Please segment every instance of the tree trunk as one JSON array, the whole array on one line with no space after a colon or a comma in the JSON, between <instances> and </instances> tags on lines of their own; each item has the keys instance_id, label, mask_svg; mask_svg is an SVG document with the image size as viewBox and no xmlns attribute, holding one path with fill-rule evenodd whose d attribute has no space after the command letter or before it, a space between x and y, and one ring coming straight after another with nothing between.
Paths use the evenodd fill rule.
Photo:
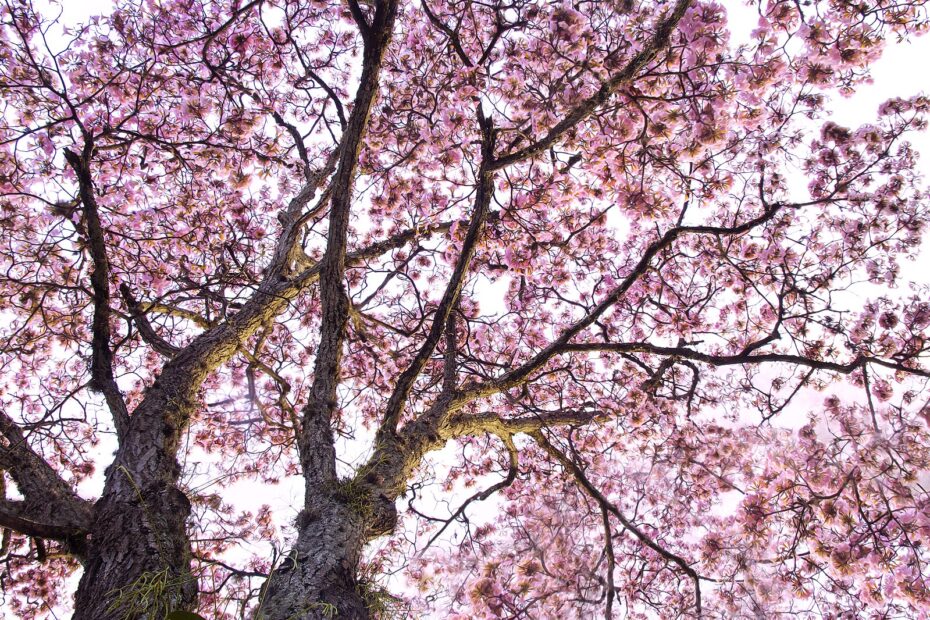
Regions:
<instances>
[{"instance_id":1,"label":"tree trunk","mask_svg":"<svg viewBox=\"0 0 930 620\"><path fill-rule=\"evenodd\" d=\"M277 565L264 588L255 620L368 620L371 616L358 576L359 561L366 539L365 521L357 507L342 497L325 496L320 498L302 512L298 520L298 539L290 555Z\"/></svg>"},{"instance_id":2,"label":"tree trunk","mask_svg":"<svg viewBox=\"0 0 930 620\"><path fill-rule=\"evenodd\" d=\"M74 620L161 620L169 611L194 609L197 601L197 584L190 572L191 552L186 523L191 511L190 502L177 485L180 469L176 456L179 437L193 403L165 395L172 392L156 381L132 417L127 434L108 472L103 494L96 504L84 572L76 594Z\"/></svg>"},{"instance_id":3,"label":"tree trunk","mask_svg":"<svg viewBox=\"0 0 930 620\"><path fill-rule=\"evenodd\" d=\"M103 497L98 503L84 573L77 590L74 620L161 620L169 611L194 609L197 598L197 584L189 569L191 556L185 525L192 507L184 494L173 486L154 483L133 492L134 497L127 497L125 493L112 493Z\"/></svg>"}]
</instances>

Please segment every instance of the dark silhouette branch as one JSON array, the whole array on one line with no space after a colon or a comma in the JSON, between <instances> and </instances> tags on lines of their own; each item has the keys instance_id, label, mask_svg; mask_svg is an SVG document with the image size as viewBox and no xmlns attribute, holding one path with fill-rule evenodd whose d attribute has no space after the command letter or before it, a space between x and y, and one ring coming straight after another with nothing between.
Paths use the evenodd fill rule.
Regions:
<instances>
[{"instance_id":1,"label":"dark silhouette branch","mask_svg":"<svg viewBox=\"0 0 930 620\"><path fill-rule=\"evenodd\" d=\"M71 487L29 444L21 428L4 412L0 412L0 470L8 472L25 500L17 501L0 498L0 525L30 536L58 539L62 539L78 535L86 531L91 521L92 505L78 496Z\"/></svg>"},{"instance_id":2,"label":"dark silhouette branch","mask_svg":"<svg viewBox=\"0 0 930 620\"><path fill-rule=\"evenodd\" d=\"M559 337L525 363L505 374L500 378L479 386L474 386L460 394L459 398L468 400L506 390L521 384L562 350L572 339L594 323L609 309L616 304L635 283L649 270L651 262L660 252L670 247L679 237L690 234L724 236L743 234L771 220L786 205L776 204L766 205L762 214L741 224L728 227L704 226L678 226L669 230L647 247L635 266L619 285L615 288L584 317L563 331Z\"/></svg>"},{"instance_id":3,"label":"dark silhouette branch","mask_svg":"<svg viewBox=\"0 0 930 620\"><path fill-rule=\"evenodd\" d=\"M91 507L88 502L77 515L80 519L64 518L59 514L57 519L49 519L48 515L38 514L23 501L0 499L0 527L8 528L23 535L38 538L65 541L86 535L89 528Z\"/></svg>"},{"instance_id":4,"label":"dark silhouette branch","mask_svg":"<svg viewBox=\"0 0 930 620\"><path fill-rule=\"evenodd\" d=\"M110 276L110 264L89 164L93 149L93 142L87 141L81 155L68 149L64 151L65 158L77 177L79 188L79 195L84 215L87 247L94 267L90 277L94 300L94 312L92 324L92 337L91 388L103 394L112 416L118 439L122 442L126 436L129 423L129 413L122 393L114 378L110 323L111 313L110 303L111 295L109 286Z\"/></svg>"},{"instance_id":5,"label":"dark silhouette branch","mask_svg":"<svg viewBox=\"0 0 930 620\"><path fill-rule=\"evenodd\" d=\"M849 374L857 370L863 369L869 364L873 364L897 371L924 377L930 379L930 371L905 365L901 363L884 360L880 358L858 355L852 360L846 363L813 359L799 355L784 353L743 353L730 355L722 354L708 354L684 347L669 347L643 343L577 343L561 345L558 352L586 352L599 351L619 353L642 353L681 358L704 363L713 366L748 365L764 363L785 363L817 370L842 374Z\"/></svg>"},{"instance_id":6,"label":"dark silhouette branch","mask_svg":"<svg viewBox=\"0 0 930 620\"><path fill-rule=\"evenodd\" d=\"M370 26L357 2L349 0L350 7L364 39L363 67L354 105L343 136L339 163L331 185L332 194L326 248L320 263L319 280L321 307L320 341L317 348L312 387L302 418L302 427L298 443L303 472L309 488L320 483L327 484L335 479L335 455L331 425L331 420L337 405L336 394L340 379L340 367L349 314L349 302L344 285L346 267L348 226L359 153L368 124L370 111L378 92L382 62L391 36L398 5L396 1L378 2Z\"/></svg>"},{"instance_id":7,"label":"dark silhouette branch","mask_svg":"<svg viewBox=\"0 0 930 620\"><path fill-rule=\"evenodd\" d=\"M170 358L177 354L180 348L170 343L159 335L152 326L141 306L126 283L121 283L119 290L129 310L133 322L136 326L143 341L147 344L154 350L165 357Z\"/></svg>"},{"instance_id":8,"label":"dark silhouette branch","mask_svg":"<svg viewBox=\"0 0 930 620\"><path fill-rule=\"evenodd\" d=\"M429 540L421 552L429 548L453 522L460 519L470 504L477 501L484 501L496 493L512 485L516 479L519 468L519 453L511 437L506 435L500 437L508 451L509 459L509 465L508 472L505 478L485 489L474 494L464 501L444 523L440 528Z\"/></svg>"},{"instance_id":9,"label":"dark silhouette branch","mask_svg":"<svg viewBox=\"0 0 930 620\"><path fill-rule=\"evenodd\" d=\"M433 318L429 332L414 358L406 369L402 372L388 401L382 423L379 429L379 436L389 435L395 432L414 383L440 342L447 322L459 299L471 264L487 223L491 200L493 195L493 174L489 171L493 164L494 132L489 120L485 119L479 107L478 115L483 134L482 149L482 162L477 175L477 188L475 203L462 249L457 259L456 264Z\"/></svg>"}]
</instances>

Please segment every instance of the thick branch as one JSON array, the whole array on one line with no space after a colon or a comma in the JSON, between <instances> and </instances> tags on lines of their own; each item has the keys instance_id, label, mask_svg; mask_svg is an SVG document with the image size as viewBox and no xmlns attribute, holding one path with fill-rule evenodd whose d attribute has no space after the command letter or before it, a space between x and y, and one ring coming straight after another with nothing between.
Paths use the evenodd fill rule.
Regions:
<instances>
[{"instance_id":1,"label":"thick branch","mask_svg":"<svg viewBox=\"0 0 930 620\"><path fill-rule=\"evenodd\" d=\"M197 314L182 309L154 304L135 304L130 292L126 300L144 339L157 350L171 357L135 411L131 423L142 434L152 431L152 419L158 419L157 426L163 429L158 440L159 453L174 453L179 435L194 408L197 391L210 373L231 358L245 341L258 329L283 311L292 299L319 276L319 266L314 265L292 276L303 215L334 167L338 153L333 153L318 171L307 174L307 182L279 215L282 227L271 261L259 286L236 314L222 322L209 323ZM178 349L159 337L142 313L153 311L182 316L206 328L185 347ZM122 477L117 477L115 484L121 484ZM135 424L135 417L143 418Z\"/></svg>"},{"instance_id":2,"label":"thick branch","mask_svg":"<svg viewBox=\"0 0 930 620\"><path fill-rule=\"evenodd\" d=\"M678 226L671 229L647 247L637 264L624 280L585 316L563 331L561 335L547 347L525 363L492 382L472 388L462 393L460 397L468 400L502 391L519 385L528 379L530 375L543 367L550 359L556 355L577 335L592 324L623 297L628 290L648 271L652 259L662 251L669 247L680 237L687 234L726 236L745 233L773 218L785 206L777 203L767 206L762 214L742 224L729 227L699 226Z\"/></svg>"},{"instance_id":3,"label":"thick branch","mask_svg":"<svg viewBox=\"0 0 930 620\"><path fill-rule=\"evenodd\" d=\"M589 116L623 84L633 78L667 44L672 32L692 0L679 0L671 14L662 21L654 36L624 69L603 85L595 95L577 106L541 140L525 148L500 158L493 158L493 150L483 153L476 206L464 248L426 340L414 360L401 376L389 400L384 418L378 432L377 446L367 468L366 481L379 488L379 492L388 498L396 497L410 473L428 451L443 444L448 420L463 404L483 395L489 395L519 383L552 357L554 352L543 351L527 364L492 384L463 391L445 392L429 410L404 427L398 442L394 435L413 384L441 338L444 325L457 300L463 278L474 252L473 245L483 225L482 201L490 199L493 189L492 172L532 156L547 149L569 129ZM593 322L625 293L646 269L653 256L673 242L686 228L677 227L651 246L627 281L616 290L588 317L566 331L556 343L567 342ZM773 216L776 209L767 209L763 217L744 225L747 230ZM492 132L489 122L481 116L485 137L483 148L487 148ZM484 193L481 188L486 183L488 189Z\"/></svg>"},{"instance_id":4,"label":"thick branch","mask_svg":"<svg viewBox=\"0 0 930 620\"><path fill-rule=\"evenodd\" d=\"M150 346L157 352L162 355L169 358L174 356L180 349L173 345L157 334L145 314L141 306L133 295L131 290L127 284L122 283L119 290L125 301L135 324L143 341Z\"/></svg>"},{"instance_id":5,"label":"thick branch","mask_svg":"<svg viewBox=\"0 0 930 620\"><path fill-rule=\"evenodd\" d=\"M0 498L0 525L13 529L27 535L59 539L74 536L86 531L91 519L92 508L90 503L80 498L52 467L30 447L22 430L6 413L0 412L0 470L10 473L24 499L21 503Z\"/></svg>"},{"instance_id":6,"label":"thick branch","mask_svg":"<svg viewBox=\"0 0 930 620\"><path fill-rule=\"evenodd\" d=\"M217 322L211 322L201 315L190 310L160 303L137 302L127 288L129 295L126 299L134 320L145 342L167 357L175 355L180 349L165 340L155 332L145 314L152 313L185 319L207 330L218 326ZM435 234L448 232L454 222L448 221L421 228L411 228L361 248L348 252L346 256L346 264L351 267L379 257L392 250L400 248L416 240ZM319 263L313 263L291 280L279 283L277 294L280 298L289 300L295 295L318 281L321 267ZM148 326L143 330L143 324Z\"/></svg>"},{"instance_id":7,"label":"thick branch","mask_svg":"<svg viewBox=\"0 0 930 620\"><path fill-rule=\"evenodd\" d=\"M113 354L110 344L110 268L104 234L89 166L89 160L93 147L88 141L81 155L67 149L63 152L66 160L75 173L79 186L79 194L83 208L87 234L87 245L93 265L91 282L94 299L94 313L92 325L92 342L91 387L103 394L113 418L117 435L120 441L125 439L129 421L129 413L123 396L114 378L113 365Z\"/></svg>"},{"instance_id":8,"label":"thick branch","mask_svg":"<svg viewBox=\"0 0 930 620\"><path fill-rule=\"evenodd\" d=\"M8 528L26 536L56 540L67 540L85 535L90 527L90 517L92 508L90 503L84 503L79 511L60 512L50 519L48 514L39 514L25 502L13 500L0 499L0 527Z\"/></svg>"},{"instance_id":9,"label":"thick branch","mask_svg":"<svg viewBox=\"0 0 930 620\"><path fill-rule=\"evenodd\" d=\"M478 113L484 136L482 147L482 161L477 177L478 184L475 199L475 205L463 245L452 274L436 311L428 334L413 360L400 376L388 401L379 434L393 434L396 430L413 385L440 342L448 320L459 300L464 282L485 227L493 194L493 174L489 171L493 164L494 133L489 121L485 120L479 108Z\"/></svg>"},{"instance_id":10,"label":"thick branch","mask_svg":"<svg viewBox=\"0 0 930 620\"><path fill-rule=\"evenodd\" d=\"M746 365L768 363L785 363L820 371L849 374L873 364L897 371L930 378L930 371L880 359L860 355L845 363L812 359L798 355L782 353L752 353L757 347L747 347L748 352L730 355L709 354L682 347L666 347L641 342L637 343L567 343L559 347L555 354L577 352L644 353L674 359L690 360L718 367L736 365ZM488 433L500 435L523 433L529 434L548 428L584 425L606 418L608 414L599 410L569 410L564 409L528 416L523 416L509 419L492 412L453 417L441 430L442 437L448 438Z\"/></svg>"},{"instance_id":11,"label":"thick branch","mask_svg":"<svg viewBox=\"0 0 930 620\"><path fill-rule=\"evenodd\" d=\"M342 351L349 314L348 300L344 287L348 225L359 152L368 123L370 111L378 91L383 57L391 37L397 6L396 0L378 3L370 26L354 2L349 2L363 35L365 46L361 78L354 105L342 141L339 165L332 183L332 194L326 250L320 264L321 328L310 395L304 412L299 444L303 471L309 487L317 482L325 483L335 479L335 455L330 424L335 407Z\"/></svg>"},{"instance_id":12,"label":"thick branch","mask_svg":"<svg viewBox=\"0 0 930 620\"><path fill-rule=\"evenodd\" d=\"M487 433L504 436L520 433L530 434L546 428L583 425L606 418L608 414L602 411L585 409L577 410L563 409L529 416L522 416L508 419L491 412L453 417L444 427L442 431L443 436L448 438L479 435Z\"/></svg>"},{"instance_id":13,"label":"thick branch","mask_svg":"<svg viewBox=\"0 0 930 620\"><path fill-rule=\"evenodd\" d=\"M930 378L930 371L911 367L895 362L859 355L849 362L845 363L812 359L799 355L783 353L743 353L730 355L710 354L683 347L672 347L660 346L647 343L577 343L561 345L559 352L583 352L600 351L620 353L644 353L686 359L704 363L714 366L724 366L769 363L786 363L818 370L843 374L848 374L856 370L865 368L867 364L874 364L898 371Z\"/></svg>"}]
</instances>

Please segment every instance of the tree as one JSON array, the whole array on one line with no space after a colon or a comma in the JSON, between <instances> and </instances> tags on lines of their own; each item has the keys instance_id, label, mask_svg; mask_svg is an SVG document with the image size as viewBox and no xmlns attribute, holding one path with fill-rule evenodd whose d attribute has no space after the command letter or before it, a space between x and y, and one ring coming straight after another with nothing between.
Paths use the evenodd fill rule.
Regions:
<instances>
[{"instance_id":1,"label":"tree","mask_svg":"<svg viewBox=\"0 0 930 620\"><path fill-rule=\"evenodd\" d=\"M725 7L710 1L495 2L371 0L117 0L110 13L79 26L61 23L58 6L6 0L0 9L0 165L2 396L0 455L5 606L19 618L49 617L56 606L70 608L65 577L80 574L72 609L79 620L154 619L180 609L218 618L368 618L402 602L421 617L924 617L930 607L928 342L930 290L900 285L900 261L916 258L929 207L905 133L926 127L927 98L890 99L872 124L850 129L826 120L834 93L854 93L888 39L923 32L928 20L923 2L761 2L750 42L731 46ZM287 550L247 555L241 543L272 539L275 514L238 508L234 486L246 479L268 484L300 475L305 493ZM404 568L404 601L380 590L379 575ZM78 491L101 469L103 490L93 499Z\"/></svg>"}]
</instances>

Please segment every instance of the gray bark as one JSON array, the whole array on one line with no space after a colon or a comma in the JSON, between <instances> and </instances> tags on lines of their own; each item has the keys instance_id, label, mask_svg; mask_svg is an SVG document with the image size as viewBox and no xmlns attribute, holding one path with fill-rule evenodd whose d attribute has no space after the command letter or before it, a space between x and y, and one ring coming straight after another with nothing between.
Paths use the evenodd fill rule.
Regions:
<instances>
[{"instance_id":1,"label":"gray bark","mask_svg":"<svg viewBox=\"0 0 930 620\"><path fill-rule=\"evenodd\" d=\"M370 615L357 575L359 562L366 539L363 518L345 500L332 497L323 497L302 512L298 520L299 534L294 549L275 569L265 585L260 606L255 616L256 620L317 620L337 618L341 620L367 620Z\"/></svg>"},{"instance_id":2,"label":"gray bark","mask_svg":"<svg viewBox=\"0 0 930 620\"><path fill-rule=\"evenodd\" d=\"M374 530L370 524L385 520L371 513L380 512L381 502L372 502L370 498L377 497L366 484L340 485L336 477L335 450L331 425L338 403L337 389L340 383L340 367L349 313L349 303L344 287L347 252L347 234L359 151L379 85L379 75L398 7L397 0L378 2L370 17L356 2L350 2L349 7L364 39L363 66L353 108L342 139L340 160L333 179L326 250L320 264L321 328L314 369L314 377L307 403L302 413L298 444L301 465L306 484L304 508L298 523L298 538L290 555L267 580L256 617L265 620L305 620L329 618L368 620L370 613L358 582L357 573L363 547ZM391 528L397 519L392 502L387 511Z\"/></svg>"},{"instance_id":3,"label":"gray bark","mask_svg":"<svg viewBox=\"0 0 930 620\"><path fill-rule=\"evenodd\" d=\"M175 457L182 430L194 405L191 401L170 399L163 384L156 382L130 420L128 432L113 464L108 470L103 494L96 504L84 572L76 596L74 620L146 620L163 617L168 611L194 609L197 598L197 584L190 574L190 543L185 524L192 508L190 502L177 486L180 467ZM154 600L143 600L142 586L154 580L164 581L164 594Z\"/></svg>"}]
</instances>

